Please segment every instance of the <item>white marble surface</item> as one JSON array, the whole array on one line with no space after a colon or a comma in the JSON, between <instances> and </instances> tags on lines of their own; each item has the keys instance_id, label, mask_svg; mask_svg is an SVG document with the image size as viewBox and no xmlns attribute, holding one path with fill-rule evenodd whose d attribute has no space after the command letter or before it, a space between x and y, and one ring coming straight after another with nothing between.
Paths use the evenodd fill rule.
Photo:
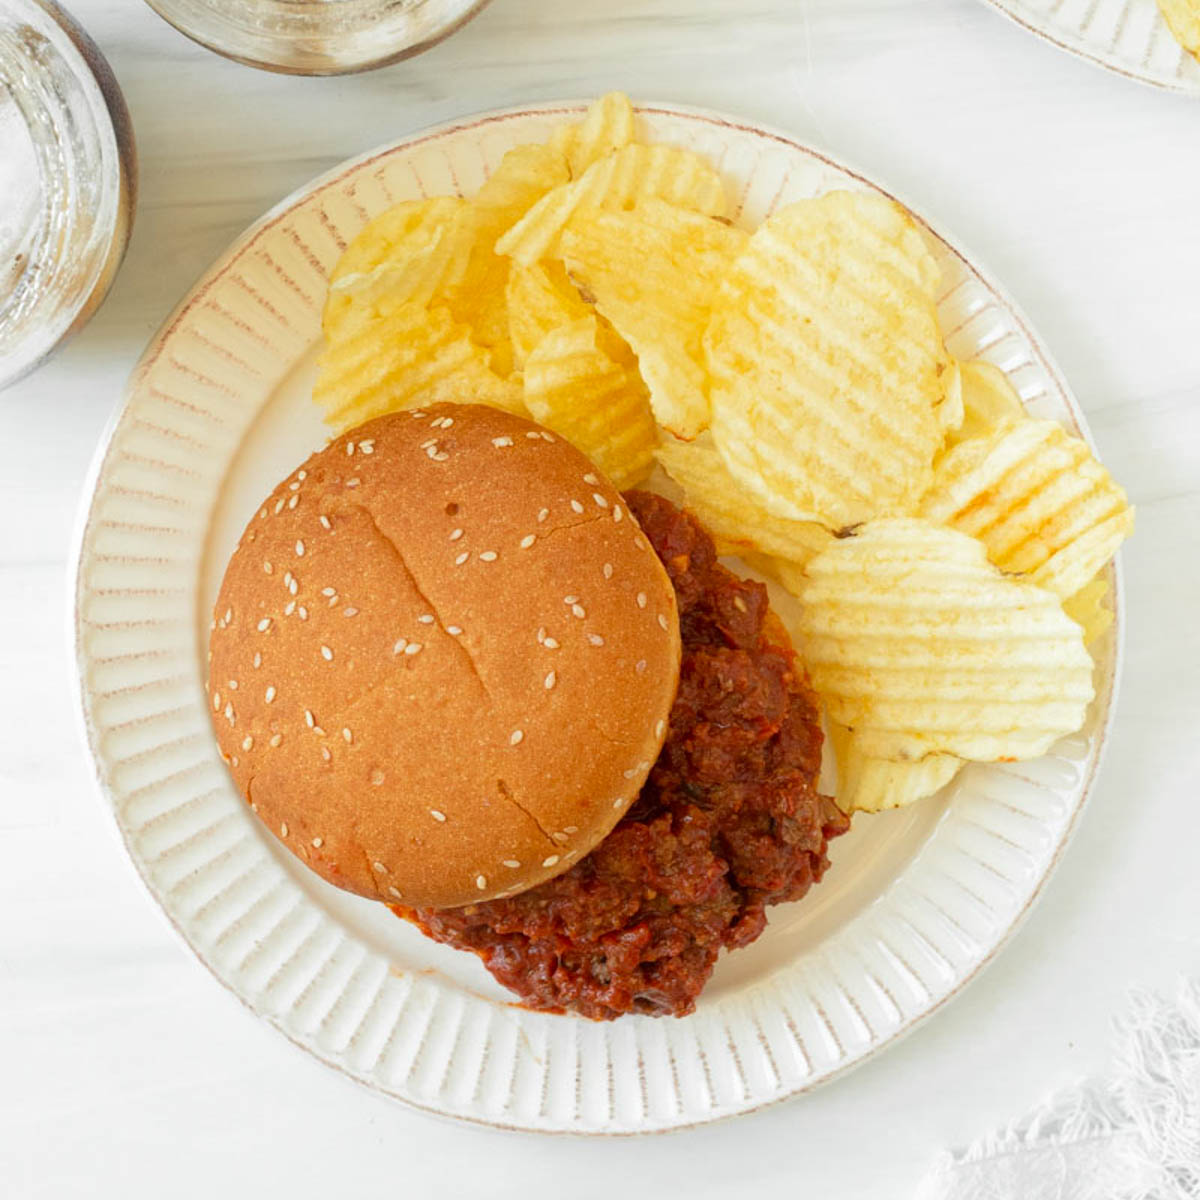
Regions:
<instances>
[{"instance_id":1,"label":"white marble surface","mask_svg":"<svg viewBox=\"0 0 1200 1200\"><path fill-rule=\"evenodd\" d=\"M134 0L77 0L73 9L107 53L124 87L140 141L143 193L130 254L109 301L89 327L47 367L0 397L0 443L9 457L0 478L0 680L0 1192L18 1197L310 1195L395 1189L408 1196L666 1195L727 1196L748 1179L778 1195L907 1197L939 1148L967 1141L1031 1107L1048 1089L1104 1066L1108 1026L1129 984L1168 985L1179 971L1200 972L1198 746L1200 718L1200 299L1200 104L1137 86L1060 54L971 0L611 0L588 6L552 0L498 0L469 28L422 58L370 75L323 81L266 76L218 59L188 42ZM1008 286L1050 345L1084 405L1103 456L1139 505L1139 531L1125 553L1129 620L1124 681L1108 761L1079 833L1041 903L1012 944L965 994L897 1047L813 1095L719 1127L638 1141L545 1139L475 1130L408 1112L337 1078L246 1015L178 945L121 858L90 785L69 699L64 610L68 546L79 490L95 442L145 341L192 280L241 228L302 182L342 158L437 120L525 100L589 95L619 85L639 97L705 105L778 125L866 167L964 240Z\"/></svg>"}]
</instances>

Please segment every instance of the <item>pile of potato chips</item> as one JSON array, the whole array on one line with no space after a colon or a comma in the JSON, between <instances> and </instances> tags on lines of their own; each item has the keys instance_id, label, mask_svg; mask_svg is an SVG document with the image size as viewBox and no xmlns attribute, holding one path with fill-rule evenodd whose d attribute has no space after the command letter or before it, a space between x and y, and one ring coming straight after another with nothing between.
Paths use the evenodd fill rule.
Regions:
<instances>
[{"instance_id":1,"label":"pile of potato chips","mask_svg":"<svg viewBox=\"0 0 1200 1200\"><path fill-rule=\"evenodd\" d=\"M639 142L629 99L610 94L544 144L510 150L473 200L442 197L396 205L371 221L345 252L332 276L315 397L339 432L389 411L447 400L480 402L527 414L577 444L621 488L637 485L660 465L722 547L780 582L800 600L801 653L824 704L839 768L839 802L849 811L902 806L938 791L966 763L1033 758L1082 725L1093 694L1091 644L1111 623L1102 571L1133 526L1126 497L1083 442L1052 422L1029 419L1003 373L985 362L955 362L946 350L936 311L940 270L910 213L880 195L843 191L787 205L750 233L731 224L721 176L691 150Z\"/></svg>"}]
</instances>

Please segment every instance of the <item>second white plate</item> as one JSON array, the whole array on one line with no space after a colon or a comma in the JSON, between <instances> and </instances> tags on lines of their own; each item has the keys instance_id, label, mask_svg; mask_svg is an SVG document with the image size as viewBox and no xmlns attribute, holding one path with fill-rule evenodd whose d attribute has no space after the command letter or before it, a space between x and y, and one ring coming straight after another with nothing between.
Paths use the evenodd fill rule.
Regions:
<instances>
[{"instance_id":1,"label":"second white plate","mask_svg":"<svg viewBox=\"0 0 1200 1200\"><path fill-rule=\"evenodd\" d=\"M1062 850L1097 770L1116 683L1120 622L1098 648L1097 697L1084 730L1035 763L971 768L940 798L905 811L856 819L853 831L833 844L831 872L803 902L772 909L768 931L753 947L724 956L693 1017L682 1020L631 1017L605 1025L518 1009L473 957L433 944L382 907L327 887L266 835L232 786L212 738L204 686L209 613L229 552L264 494L327 437L309 394L328 274L346 244L371 216L395 201L442 192L472 192L512 145L542 138L574 108L546 107L479 117L422 134L338 168L291 197L239 239L187 296L148 347L98 456L81 520L74 621L81 709L98 782L128 856L170 923L217 979L294 1043L354 1079L417 1107L497 1126L589 1133L657 1132L742 1113L813 1087L874 1053L936 1010L990 959L1030 906ZM651 107L640 111L650 137L696 148L721 166L741 220L754 225L780 204L835 188L874 188L863 176L785 136L708 113ZM1082 416L1042 347L1008 297L947 237L928 231L945 276L939 309L950 348L960 358L984 356L1006 372L1030 410L1084 434Z\"/></svg>"}]
</instances>

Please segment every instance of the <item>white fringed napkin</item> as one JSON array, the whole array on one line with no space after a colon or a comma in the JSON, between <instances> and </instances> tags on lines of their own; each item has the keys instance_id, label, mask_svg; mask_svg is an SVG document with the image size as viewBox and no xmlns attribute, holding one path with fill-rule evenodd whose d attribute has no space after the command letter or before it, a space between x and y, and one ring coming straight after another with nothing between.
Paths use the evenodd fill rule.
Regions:
<instances>
[{"instance_id":1,"label":"white fringed napkin","mask_svg":"<svg viewBox=\"0 0 1200 1200\"><path fill-rule=\"evenodd\" d=\"M1200 981L1182 981L1174 1002L1142 990L1131 994L1129 1013L1115 1024L1116 1045L1110 1078L1090 1081L1058 1093L1026 1117L963 1150L943 1155L918 1191L917 1200L1197 1200L1200 1196Z\"/></svg>"}]
</instances>

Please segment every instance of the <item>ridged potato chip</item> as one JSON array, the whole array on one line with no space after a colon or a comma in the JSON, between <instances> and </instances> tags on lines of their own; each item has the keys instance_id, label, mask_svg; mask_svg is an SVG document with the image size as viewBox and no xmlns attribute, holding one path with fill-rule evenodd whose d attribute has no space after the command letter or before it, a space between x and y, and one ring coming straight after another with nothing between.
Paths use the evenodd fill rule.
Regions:
<instances>
[{"instance_id":1,"label":"ridged potato chip","mask_svg":"<svg viewBox=\"0 0 1200 1200\"><path fill-rule=\"evenodd\" d=\"M629 211L609 212L588 208L578 208L560 237L559 250L571 277L581 286L638 357L640 371L650 391L651 405L658 422L678 438L693 439L709 425L709 406L701 343L718 283L750 239L745 232L719 220L651 198Z\"/></svg>"},{"instance_id":2,"label":"ridged potato chip","mask_svg":"<svg viewBox=\"0 0 1200 1200\"><path fill-rule=\"evenodd\" d=\"M1200 59L1200 0L1158 0L1159 6L1174 37L1192 55Z\"/></svg>"},{"instance_id":3,"label":"ridged potato chip","mask_svg":"<svg viewBox=\"0 0 1200 1200\"><path fill-rule=\"evenodd\" d=\"M668 435L663 440L654 454L668 474L684 490L684 503L718 541L735 554L750 549L802 565L834 539L833 535L817 523L792 521L768 515L753 498L749 497L728 472L710 437L702 436L691 442L678 441Z\"/></svg>"},{"instance_id":4,"label":"ridged potato chip","mask_svg":"<svg viewBox=\"0 0 1200 1200\"><path fill-rule=\"evenodd\" d=\"M466 268L471 246L467 202L453 196L396 204L369 222L351 242L334 267L323 316L323 327L329 335L353 307L368 317L412 303L427 304L438 290L459 280Z\"/></svg>"},{"instance_id":5,"label":"ridged potato chip","mask_svg":"<svg viewBox=\"0 0 1200 1200\"><path fill-rule=\"evenodd\" d=\"M634 115L632 105L627 95L612 91L591 104L582 122L559 125L549 138L549 145L564 156L570 169L571 179L579 178L591 164L634 141Z\"/></svg>"},{"instance_id":6,"label":"ridged potato chip","mask_svg":"<svg viewBox=\"0 0 1200 1200\"><path fill-rule=\"evenodd\" d=\"M1004 425L1025 417L1024 407L1006 375L997 367L985 361L969 360L956 364L961 383L961 396L963 415L960 425L947 436L947 448L970 438L984 436Z\"/></svg>"},{"instance_id":7,"label":"ridged potato chip","mask_svg":"<svg viewBox=\"0 0 1200 1200\"><path fill-rule=\"evenodd\" d=\"M326 421L339 432L385 413L443 401L471 400L516 412L524 412L520 382L501 379L488 366L487 352L471 340L468 328L455 322L446 308L409 304L385 314L361 320L346 320L339 328L339 339L328 346L318 361L318 375L313 392L314 400L323 408Z\"/></svg>"},{"instance_id":8,"label":"ridged potato chip","mask_svg":"<svg viewBox=\"0 0 1200 1200\"><path fill-rule=\"evenodd\" d=\"M440 294L455 319L470 327L474 341L489 349L491 366L500 376L509 374L516 364L511 342L506 292L511 260L494 252L497 238L545 194L569 178L564 158L551 148L543 145L520 145L508 152L471 202L463 222L468 231L469 249L463 272Z\"/></svg>"},{"instance_id":9,"label":"ridged potato chip","mask_svg":"<svg viewBox=\"0 0 1200 1200\"><path fill-rule=\"evenodd\" d=\"M904 807L933 795L951 782L963 765L963 760L948 754L934 754L916 762L896 762L864 755L853 732L832 722L829 733L838 768L837 803L846 812L862 811L874 813L893 808Z\"/></svg>"},{"instance_id":10,"label":"ridged potato chip","mask_svg":"<svg viewBox=\"0 0 1200 1200\"><path fill-rule=\"evenodd\" d=\"M776 516L821 522L836 530L874 517L912 512L932 479L932 460L945 435L939 408L946 401L950 360L944 348L934 305L940 272L911 216L890 200L867 194L835 192L781 209L757 230L721 285L703 342L711 381L712 426L717 446L734 476Z\"/></svg>"},{"instance_id":11,"label":"ridged potato chip","mask_svg":"<svg viewBox=\"0 0 1200 1200\"><path fill-rule=\"evenodd\" d=\"M961 442L939 462L932 487L922 501L921 516L979 538L992 561L1005 572L1022 574L1064 599L1075 593L1097 574L1132 530L1134 516L1123 491L1092 455L1087 445L1052 421L1023 419L984 436Z\"/></svg>"},{"instance_id":12,"label":"ridged potato chip","mask_svg":"<svg viewBox=\"0 0 1200 1200\"><path fill-rule=\"evenodd\" d=\"M1092 665L1080 627L1067 616L1054 593L999 572L976 539L912 518L874 520L835 542L806 565L807 580L799 592L804 662L832 720L853 731L859 751L867 757L917 763L936 753L979 761L1007 761L1038 757L1061 737L1080 729L1093 696Z\"/></svg>"},{"instance_id":13,"label":"ridged potato chip","mask_svg":"<svg viewBox=\"0 0 1200 1200\"><path fill-rule=\"evenodd\" d=\"M522 367L530 354L550 331L592 315L592 308L584 301L561 263L550 261L526 267L506 259L511 265L508 275L506 298L510 336L516 367Z\"/></svg>"},{"instance_id":14,"label":"ridged potato chip","mask_svg":"<svg viewBox=\"0 0 1200 1200\"><path fill-rule=\"evenodd\" d=\"M616 361L597 317L589 316L552 330L527 358L524 371L524 401L532 417L557 432L590 457L619 489L628 488L647 476L652 466L656 432L645 388L635 368Z\"/></svg>"},{"instance_id":15,"label":"ridged potato chip","mask_svg":"<svg viewBox=\"0 0 1200 1200\"><path fill-rule=\"evenodd\" d=\"M631 143L591 164L578 179L549 191L497 241L496 250L527 266L555 254L560 234L578 208L589 207L616 211L629 208L646 199L657 198L712 216L724 215L726 202L722 182L716 171L694 152L672 146Z\"/></svg>"},{"instance_id":16,"label":"ridged potato chip","mask_svg":"<svg viewBox=\"0 0 1200 1200\"><path fill-rule=\"evenodd\" d=\"M1105 603L1108 592L1108 582L1102 578L1096 578L1062 602L1064 611L1083 628L1085 644L1090 646L1102 636L1113 623L1114 613Z\"/></svg>"}]
</instances>

